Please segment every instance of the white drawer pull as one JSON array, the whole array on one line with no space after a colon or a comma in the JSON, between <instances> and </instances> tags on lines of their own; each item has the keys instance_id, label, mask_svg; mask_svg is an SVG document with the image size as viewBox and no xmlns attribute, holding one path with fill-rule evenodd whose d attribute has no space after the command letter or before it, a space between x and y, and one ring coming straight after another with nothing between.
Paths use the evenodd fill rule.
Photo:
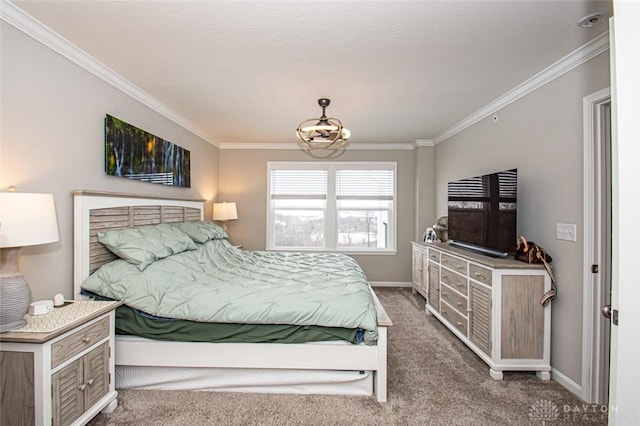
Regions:
<instances>
[{"instance_id":1,"label":"white drawer pull","mask_svg":"<svg viewBox=\"0 0 640 426\"><path fill-rule=\"evenodd\" d=\"M441 293L443 297L447 297L448 295L448 293L447 292L443 292Z\"/></svg>"},{"instance_id":2,"label":"white drawer pull","mask_svg":"<svg viewBox=\"0 0 640 426\"><path fill-rule=\"evenodd\" d=\"M463 323L459 321L458 320L457 325L460 327L462 327Z\"/></svg>"},{"instance_id":3,"label":"white drawer pull","mask_svg":"<svg viewBox=\"0 0 640 426\"><path fill-rule=\"evenodd\" d=\"M457 304L457 306L461 306L464 304L462 302L458 301Z\"/></svg>"},{"instance_id":4,"label":"white drawer pull","mask_svg":"<svg viewBox=\"0 0 640 426\"><path fill-rule=\"evenodd\" d=\"M79 390L81 391L85 391L87 387L87 385L85 384L81 384L83 385L79 386Z\"/></svg>"},{"instance_id":5,"label":"white drawer pull","mask_svg":"<svg viewBox=\"0 0 640 426\"><path fill-rule=\"evenodd\" d=\"M91 337L89 336L85 336L82 340L82 342L87 343L91 341Z\"/></svg>"},{"instance_id":6,"label":"white drawer pull","mask_svg":"<svg viewBox=\"0 0 640 426\"><path fill-rule=\"evenodd\" d=\"M475 277L485 280L487 278L479 272L476 272L474 273Z\"/></svg>"}]
</instances>

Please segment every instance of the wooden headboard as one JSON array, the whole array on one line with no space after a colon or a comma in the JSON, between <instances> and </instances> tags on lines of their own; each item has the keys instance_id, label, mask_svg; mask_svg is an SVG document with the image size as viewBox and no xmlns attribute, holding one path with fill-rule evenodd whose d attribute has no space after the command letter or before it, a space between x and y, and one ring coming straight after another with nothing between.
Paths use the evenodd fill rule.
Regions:
<instances>
[{"instance_id":1,"label":"wooden headboard","mask_svg":"<svg viewBox=\"0 0 640 426\"><path fill-rule=\"evenodd\" d=\"M102 265L117 258L97 240L97 233L115 229L134 228L140 226L164 223L172 223L199 220L203 220L204 200L193 200L174 198L165 198L127 194L89 191L74 191L74 291L73 298L77 300L81 299L80 288L82 281Z\"/></svg>"}]
</instances>

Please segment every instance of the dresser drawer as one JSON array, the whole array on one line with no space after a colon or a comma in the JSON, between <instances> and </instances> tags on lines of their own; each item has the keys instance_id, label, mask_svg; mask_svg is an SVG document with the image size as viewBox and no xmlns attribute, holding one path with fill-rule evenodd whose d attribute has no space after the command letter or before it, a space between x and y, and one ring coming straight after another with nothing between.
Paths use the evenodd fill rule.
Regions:
<instances>
[{"instance_id":1,"label":"dresser drawer","mask_svg":"<svg viewBox=\"0 0 640 426\"><path fill-rule=\"evenodd\" d=\"M441 309L440 313L447 321L461 332L467 337L467 319L454 309L444 303L442 303Z\"/></svg>"},{"instance_id":2,"label":"dresser drawer","mask_svg":"<svg viewBox=\"0 0 640 426\"><path fill-rule=\"evenodd\" d=\"M493 285L492 284L492 270L487 269L473 264L469 264L469 277L489 286Z\"/></svg>"},{"instance_id":3,"label":"dresser drawer","mask_svg":"<svg viewBox=\"0 0 640 426\"><path fill-rule=\"evenodd\" d=\"M467 283L467 279L466 277L451 271L441 268L441 281L450 287L465 295L468 295Z\"/></svg>"},{"instance_id":4,"label":"dresser drawer","mask_svg":"<svg viewBox=\"0 0 640 426\"><path fill-rule=\"evenodd\" d=\"M109 317L107 316L89 326L76 331L70 335L52 344L51 349L51 367L54 368L93 345L97 342L109 336L110 328Z\"/></svg>"},{"instance_id":5,"label":"dresser drawer","mask_svg":"<svg viewBox=\"0 0 640 426\"><path fill-rule=\"evenodd\" d=\"M454 308L460 313L465 316L467 316L468 304L468 299L456 291L447 286L443 284L440 290L440 296L442 300L446 302Z\"/></svg>"},{"instance_id":6,"label":"dresser drawer","mask_svg":"<svg viewBox=\"0 0 640 426\"><path fill-rule=\"evenodd\" d=\"M429 260L439 263L440 263L440 252L431 248L429 248L428 252L428 256Z\"/></svg>"},{"instance_id":7,"label":"dresser drawer","mask_svg":"<svg viewBox=\"0 0 640 426\"><path fill-rule=\"evenodd\" d=\"M463 275L467 275L468 267L468 263L465 261L449 255L443 253L441 256L441 264L450 268Z\"/></svg>"}]
</instances>

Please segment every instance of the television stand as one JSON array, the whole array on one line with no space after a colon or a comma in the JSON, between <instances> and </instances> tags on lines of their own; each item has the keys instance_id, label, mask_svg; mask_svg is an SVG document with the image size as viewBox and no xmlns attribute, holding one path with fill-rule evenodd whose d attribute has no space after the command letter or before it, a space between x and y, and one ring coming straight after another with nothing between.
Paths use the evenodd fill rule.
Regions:
<instances>
[{"instance_id":1,"label":"television stand","mask_svg":"<svg viewBox=\"0 0 640 426\"><path fill-rule=\"evenodd\" d=\"M457 247L477 253L491 257L496 258L504 259L508 257L508 253L498 250L486 247L475 245L474 244L451 240L450 243L451 246Z\"/></svg>"},{"instance_id":2,"label":"television stand","mask_svg":"<svg viewBox=\"0 0 640 426\"><path fill-rule=\"evenodd\" d=\"M412 244L413 288L426 298L426 313L436 318L483 360L490 368L490 376L496 380L502 379L504 371L535 371L541 380L550 380L551 305L541 306L540 299L551 287L551 281L543 265L527 263L515 260L510 256L504 259L490 257L444 243L414 243Z\"/></svg>"}]
</instances>

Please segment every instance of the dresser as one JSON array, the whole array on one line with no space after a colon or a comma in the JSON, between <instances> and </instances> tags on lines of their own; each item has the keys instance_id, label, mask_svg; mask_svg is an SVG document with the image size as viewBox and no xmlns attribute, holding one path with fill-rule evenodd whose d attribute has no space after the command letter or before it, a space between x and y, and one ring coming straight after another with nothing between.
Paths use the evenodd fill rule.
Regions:
<instances>
[{"instance_id":1,"label":"dresser","mask_svg":"<svg viewBox=\"0 0 640 426\"><path fill-rule=\"evenodd\" d=\"M489 373L493 379L499 380L503 379L503 371L535 371L541 380L550 380L550 358L551 305L544 307L539 303L543 294L550 289L551 281L543 265L532 265L509 258L497 259L441 243L414 243L412 247L413 289L424 296L426 313L434 316L481 358L490 368Z\"/></svg>"},{"instance_id":2,"label":"dresser","mask_svg":"<svg viewBox=\"0 0 640 426\"><path fill-rule=\"evenodd\" d=\"M0 421L1 425L84 425L101 411L112 412L117 406L114 370L114 310L121 302L75 301L44 315L27 316L27 325L21 329L0 335Z\"/></svg>"}]
</instances>

